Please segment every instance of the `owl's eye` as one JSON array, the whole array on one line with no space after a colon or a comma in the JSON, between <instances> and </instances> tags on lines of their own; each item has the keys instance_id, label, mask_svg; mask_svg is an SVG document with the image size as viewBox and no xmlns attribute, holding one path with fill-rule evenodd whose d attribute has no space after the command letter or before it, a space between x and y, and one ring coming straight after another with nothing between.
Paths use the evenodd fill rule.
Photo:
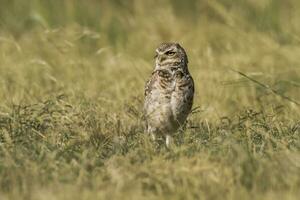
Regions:
<instances>
[{"instance_id":1,"label":"owl's eye","mask_svg":"<svg viewBox=\"0 0 300 200\"><path fill-rule=\"evenodd\" d=\"M169 56L171 56L175 54L175 52L173 51L167 51L165 54Z\"/></svg>"}]
</instances>

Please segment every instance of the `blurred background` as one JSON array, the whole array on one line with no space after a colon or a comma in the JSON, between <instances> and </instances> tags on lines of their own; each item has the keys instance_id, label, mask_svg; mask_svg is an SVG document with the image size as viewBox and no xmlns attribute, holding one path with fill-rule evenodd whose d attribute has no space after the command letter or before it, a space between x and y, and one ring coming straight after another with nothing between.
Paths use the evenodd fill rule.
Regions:
<instances>
[{"instance_id":1,"label":"blurred background","mask_svg":"<svg viewBox=\"0 0 300 200\"><path fill-rule=\"evenodd\" d=\"M90 0L0 0L0 199L45 199L131 199L271 199L299 199L300 193L300 127L299 121L300 83L300 0L294 0ZM179 42L186 49L189 59L189 68L195 82L194 112L190 116L185 129L175 134L176 148L167 149L157 141L153 142L144 132L142 113L145 83L153 71L155 49L161 42Z\"/></svg>"},{"instance_id":2,"label":"blurred background","mask_svg":"<svg viewBox=\"0 0 300 200\"><path fill-rule=\"evenodd\" d=\"M154 62L153 57L155 48L161 43L171 41L179 42L187 51L190 61L189 66L196 83L195 106L200 106L207 116L229 115L246 107L267 107L275 108L283 106L294 113L298 106L279 96L284 95L296 101L300 101L300 59L300 25L300 2L296 0L239 0L186 0L143 1L133 0L124 1L118 0L50 0L0 0L0 78L1 83L0 96L2 105L40 100L62 93L75 98L87 99L118 111L125 103L133 98L143 99L143 87L153 68ZM280 95L274 95L271 91L231 70L232 69L241 72L265 85L275 89Z\"/></svg>"}]
</instances>

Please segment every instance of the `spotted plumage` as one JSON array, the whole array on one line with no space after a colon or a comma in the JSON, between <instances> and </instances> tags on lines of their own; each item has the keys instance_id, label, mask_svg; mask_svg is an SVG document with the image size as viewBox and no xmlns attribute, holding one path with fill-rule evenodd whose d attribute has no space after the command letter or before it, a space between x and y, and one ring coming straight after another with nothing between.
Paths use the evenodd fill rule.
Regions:
<instances>
[{"instance_id":1,"label":"spotted plumage","mask_svg":"<svg viewBox=\"0 0 300 200\"><path fill-rule=\"evenodd\" d=\"M169 146L171 142L171 135L177 131L179 127L183 125L192 108L194 92L194 83L188 69L188 59L185 51L178 43L163 43L156 49L155 64L155 68L145 87L145 96L144 109L146 122L147 132L154 137L159 134L165 137L167 146Z\"/></svg>"}]
</instances>

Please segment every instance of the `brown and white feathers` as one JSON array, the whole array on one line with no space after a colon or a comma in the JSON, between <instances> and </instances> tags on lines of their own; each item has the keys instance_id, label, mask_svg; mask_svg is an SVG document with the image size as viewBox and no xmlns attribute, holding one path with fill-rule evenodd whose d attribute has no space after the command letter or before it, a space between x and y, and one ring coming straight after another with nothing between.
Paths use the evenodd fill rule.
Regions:
<instances>
[{"instance_id":1,"label":"brown and white feathers","mask_svg":"<svg viewBox=\"0 0 300 200\"><path fill-rule=\"evenodd\" d=\"M155 63L155 67L150 78L145 87L145 96L144 109L146 121L147 132L154 136L158 134L163 135L166 139L167 147L170 143L171 135L177 131L179 127L183 125L192 108L194 92L194 83L188 69L188 59L185 51L178 43L162 43L156 50Z\"/></svg>"}]
</instances>

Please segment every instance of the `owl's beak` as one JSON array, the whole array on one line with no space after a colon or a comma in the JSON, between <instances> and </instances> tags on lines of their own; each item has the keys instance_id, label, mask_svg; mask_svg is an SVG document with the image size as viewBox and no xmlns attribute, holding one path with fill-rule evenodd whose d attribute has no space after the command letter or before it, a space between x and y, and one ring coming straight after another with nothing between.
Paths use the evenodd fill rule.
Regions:
<instances>
[{"instance_id":1,"label":"owl's beak","mask_svg":"<svg viewBox=\"0 0 300 200\"><path fill-rule=\"evenodd\" d=\"M161 56L157 56L159 57L157 59L160 61L158 62L162 62L166 60L167 58L167 57L163 55L159 55Z\"/></svg>"}]
</instances>

